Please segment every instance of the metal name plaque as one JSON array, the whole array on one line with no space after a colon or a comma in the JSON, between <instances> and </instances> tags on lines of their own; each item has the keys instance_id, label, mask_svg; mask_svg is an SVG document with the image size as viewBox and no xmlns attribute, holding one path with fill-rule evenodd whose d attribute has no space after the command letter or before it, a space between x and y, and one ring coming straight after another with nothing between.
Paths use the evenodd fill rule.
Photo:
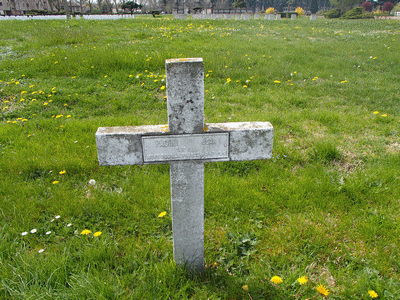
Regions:
<instances>
[{"instance_id":1,"label":"metal name plaque","mask_svg":"<svg viewBox=\"0 0 400 300\"><path fill-rule=\"evenodd\" d=\"M200 134L176 135L162 136L142 137L143 153L144 162L155 162L181 160L210 159L228 159L229 133L214 133L212 134Z\"/></svg>"}]
</instances>

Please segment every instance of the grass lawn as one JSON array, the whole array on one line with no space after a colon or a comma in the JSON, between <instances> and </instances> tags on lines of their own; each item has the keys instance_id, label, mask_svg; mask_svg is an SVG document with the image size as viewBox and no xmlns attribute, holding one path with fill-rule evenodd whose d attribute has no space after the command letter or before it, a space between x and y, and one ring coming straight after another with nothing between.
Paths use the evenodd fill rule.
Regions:
<instances>
[{"instance_id":1,"label":"grass lawn","mask_svg":"<svg viewBox=\"0 0 400 300\"><path fill-rule=\"evenodd\" d=\"M64 21L1 21L0 56L0 299L305 299L313 297L335 299L372 299L374 290L381 299L400 299L400 88L400 20L319 20L311 22L309 18L275 21L198 20L148 17L129 20L101 21L76 20ZM205 250L206 270L202 276L194 276L175 266L173 259L168 165L99 167L94 134L99 126L150 125L167 123L165 80L165 59L202 56L205 67L205 122L270 121L274 127L273 159L266 161L211 163L205 165Z\"/></svg>"}]
</instances>

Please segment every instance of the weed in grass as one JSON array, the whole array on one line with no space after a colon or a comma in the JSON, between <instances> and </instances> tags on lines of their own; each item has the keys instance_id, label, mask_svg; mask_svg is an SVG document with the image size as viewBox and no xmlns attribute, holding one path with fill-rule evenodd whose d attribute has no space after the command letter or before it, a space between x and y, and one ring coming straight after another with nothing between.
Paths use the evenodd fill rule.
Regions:
<instances>
[{"instance_id":1,"label":"weed in grass","mask_svg":"<svg viewBox=\"0 0 400 300\"><path fill-rule=\"evenodd\" d=\"M315 146L313 156L314 159L323 163L328 163L332 162L341 158L341 155L339 151L332 143L326 142L324 143L317 143Z\"/></svg>"}]
</instances>

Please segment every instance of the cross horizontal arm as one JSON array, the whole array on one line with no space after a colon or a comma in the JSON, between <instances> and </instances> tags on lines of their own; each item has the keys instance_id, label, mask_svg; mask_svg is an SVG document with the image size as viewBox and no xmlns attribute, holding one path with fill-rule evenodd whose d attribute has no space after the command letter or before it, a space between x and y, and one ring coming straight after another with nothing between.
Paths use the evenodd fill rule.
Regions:
<instances>
[{"instance_id":1,"label":"cross horizontal arm","mask_svg":"<svg viewBox=\"0 0 400 300\"><path fill-rule=\"evenodd\" d=\"M205 132L200 134L184 134L174 135L168 132L168 125L158 125L115 127L99 127L96 133L96 139L99 163L104 166L119 165L135 165L168 163L179 160L200 160L204 162L223 161L238 161L264 159L270 159L272 154L273 138L273 126L268 122L233 122L229 123L210 123L205 126ZM172 156L171 152L177 152L177 156Z\"/></svg>"}]
</instances>

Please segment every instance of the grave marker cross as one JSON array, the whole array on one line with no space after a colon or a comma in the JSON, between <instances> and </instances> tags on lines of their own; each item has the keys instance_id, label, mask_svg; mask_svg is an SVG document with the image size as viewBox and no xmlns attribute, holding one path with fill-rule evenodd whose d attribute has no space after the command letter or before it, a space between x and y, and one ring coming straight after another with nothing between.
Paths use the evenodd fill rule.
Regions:
<instances>
[{"instance_id":1,"label":"grave marker cross","mask_svg":"<svg viewBox=\"0 0 400 300\"><path fill-rule=\"evenodd\" d=\"M98 128L96 138L98 157L100 165L125 165L170 163L170 174L172 217L174 258L177 264L182 265L193 271L202 271L204 267L204 162L253 160L271 158L273 139L273 126L267 122L248 122L216 123L204 125L204 77L203 60L199 58L166 60L168 125L157 125Z\"/></svg>"}]
</instances>

